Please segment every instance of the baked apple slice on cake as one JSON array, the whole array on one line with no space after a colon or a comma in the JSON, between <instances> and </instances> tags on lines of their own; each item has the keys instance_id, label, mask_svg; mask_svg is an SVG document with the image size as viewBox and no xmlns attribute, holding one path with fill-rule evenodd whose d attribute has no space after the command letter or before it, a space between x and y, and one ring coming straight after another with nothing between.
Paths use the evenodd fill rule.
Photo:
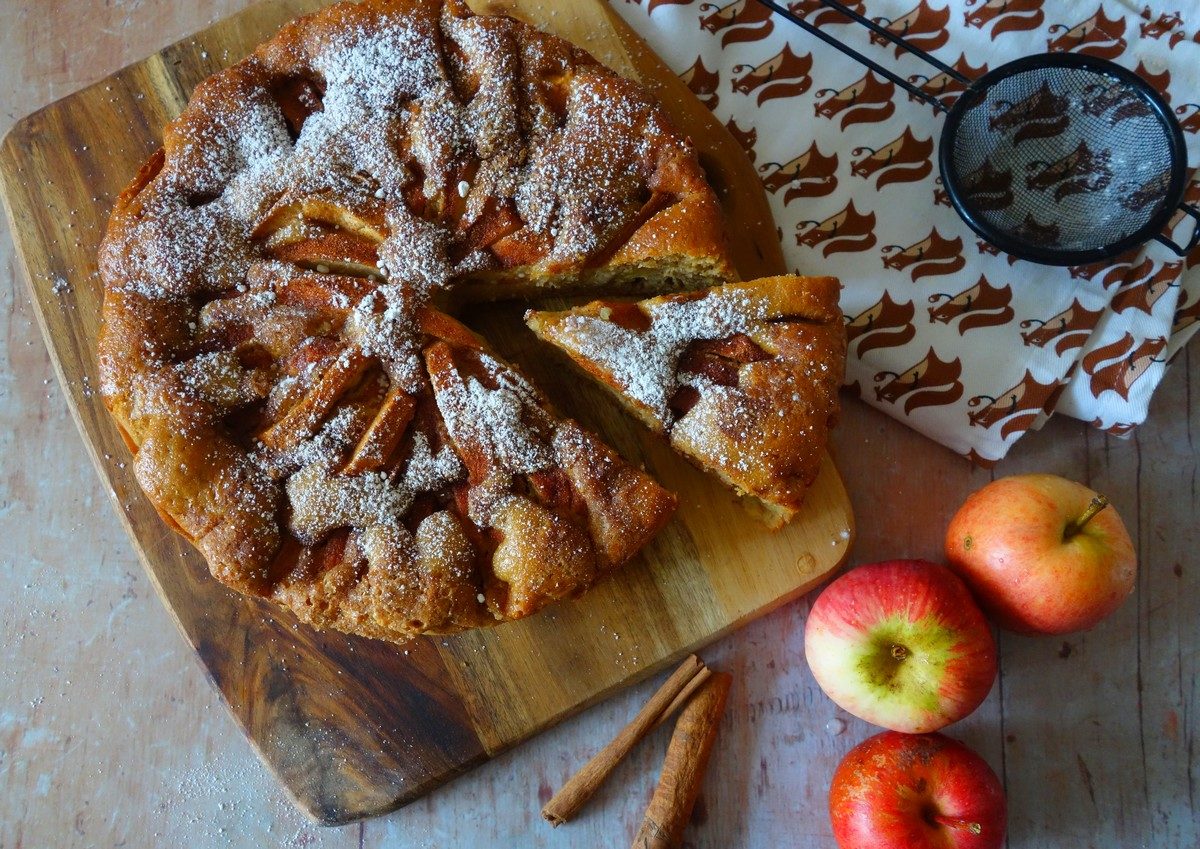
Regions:
<instances>
[{"instance_id":1,"label":"baked apple slice on cake","mask_svg":"<svg viewBox=\"0 0 1200 849\"><path fill-rule=\"evenodd\" d=\"M561 312L529 311L525 321L539 337L564 351L577 365L608 389L626 409L668 440L677 451L734 488L773 529L794 517L819 469L828 434L838 415L838 389L842 381L846 343L842 316L838 306L839 281L830 277L777 276L633 302L602 300Z\"/></svg>"},{"instance_id":2,"label":"baked apple slice on cake","mask_svg":"<svg viewBox=\"0 0 1200 849\"><path fill-rule=\"evenodd\" d=\"M561 598L575 597L634 557L669 519L676 498L594 436L558 414L535 387L448 313L466 303L563 291L650 292L705 285L730 273L720 207L691 146L649 94L568 43L505 16L476 15L455 0L367 0L338 3L290 23L246 58L200 83L180 116L163 129L163 144L115 203L99 260L105 295L99 353L102 395L134 457L137 480L166 522L195 545L217 579L241 592L272 600L314 625L400 642L422 633L448 633L522 618Z\"/></svg>"}]
</instances>

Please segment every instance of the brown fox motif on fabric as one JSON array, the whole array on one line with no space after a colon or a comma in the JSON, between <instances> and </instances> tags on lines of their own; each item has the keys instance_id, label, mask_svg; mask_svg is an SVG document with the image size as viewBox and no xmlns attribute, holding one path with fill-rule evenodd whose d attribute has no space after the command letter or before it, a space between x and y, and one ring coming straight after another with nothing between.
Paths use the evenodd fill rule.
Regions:
<instances>
[{"instance_id":1,"label":"brown fox motif on fabric","mask_svg":"<svg viewBox=\"0 0 1200 849\"><path fill-rule=\"evenodd\" d=\"M1093 427L1116 436L1124 436L1136 427L1135 423L1118 422L1106 427L1102 418L1096 416L1089 424Z\"/></svg>"},{"instance_id":2,"label":"brown fox motif on fabric","mask_svg":"<svg viewBox=\"0 0 1200 849\"><path fill-rule=\"evenodd\" d=\"M1143 340L1139 345L1131 333L1126 332L1119 340L1096 349L1083 357L1082 364L1084 372L1090 376L1089 388L1093 396L1099 398L1102 392L1112 390L1124 400L1128 401L1130 390L1153 364L1165 361L1159 356L1168 345L1165 337Z\"/></svg>"},{"instance_id":3,"label":"brown fox motif on fabric","mask_svg":"<svg viewBox=\"0 0 1200 849\"><path fill-rule=\"evenodd\" d=\"M1154 260L1148 257L1134 267L1131 262L1123 264L1124 270L1120 276L1115 278L1114 282L1120 287L1136 285L1136 283L1149 277L1153 272ZM1114 275L1110 274L1105 276L1106 281ZM1107 281L1104 288L1108 288Z\"/></svg>"},{"instance_id":4,"label":"brown fox motif on fabric","mask_svg":"<svg viewBox=\"0 0 1200 849\"><path fill-rule=\"evenodd\" d=\"M896 404L903 397L905 414L919 408L952 403L962 397L964 390L960 378L962 369L960 357L947 361L941 360L931 346L925 357L901 373L882 371L874 375L874 382L881 384L875 387L876 401Z\"/></svg>"},{"instance_id":5,"label":"brown fox motif on fabric","mask_svg":"<svg viewBox=\"0 0 1200 849\"><path fill-rule=\"evenodd\" d=\"M719 84L719 72L711 71L704 65L702 57L698 56L695 62L679 76L682 81L702 103L711 110L715 110L719 102L719 96L717 92Z\"/></svg>"},{"instance_id":6,"label":"brown fox motif on fabric","mask_svg":"<svg viewBox=\"0 0 1200 849\"><path fill-rule=\"evenodd\" d=\"M1053 197L1057 202L1070 195L1100 191L1108 187L1113 177L1111 162L1112 155L1110 150L1093 151L1084 140L1080 142L1073 151L1053 162L1034 160L1027 163L1026 187L1035 190L1048 190L1053 188Z\"/></svg>"},{"instance_id":7,"label":"brown fox motif on fabric","mask_svg":"<svg viewBox=\"0 0 1200 849\"><path fill-rule=\"evenodd\" d=\"M1165 169L1162 173L1154 175L1140 186L1134 188L1132 192L1122 192L1121 205L1134 212L1138 212L1151 204L1162 203L1162 199L1171 180L1171 172Z\"/></svg>"},{"instance_id":8,"label":"brown fox motif on fabric","mask_svg":"<svg viewBox=\"0 0 1200 849\"><path fill-rule=\"evenodd\" d=\"M760 40L767 37L773 30L774 26L771 9L753 0L736 0L720 7L713 3L703 3L698 7L701 13L709 13L700 18L700 26L711 33L727 30L721 38L722 48L734 43Z\"/></svg>"},{"instance_id":9,"label":"brown fox motif on fabric","mask_svg":"<svg viewBox=\"0 0 1200 849\"><path fill-rule=\"evenodd\" d=\"M917 181L929 175L932 170L932 154L934 145L932 138L921 140L914 136L910 127L906 127L902 134L878 149L867 147L857 147L852 152L853 156L864 157L851 164L851 173L855 176L867 178L877 174L876 187L880 188L891 183Z\"/></svg>"},{"instance_id":10,"label":"brown fox motif on fabric","mask_svg":"<svg viewBox=\"0 0 1200 849\"><path fill-rule=\"evenodd\" d=\"M998 248L980 239L975 242L979 255L1004 256L1009 266L1013 266L1017 261L1017 257L1011 254L1003 254Z\"/></svg>"},{"instance_id":11,"label":"brown fox motif on fabric","mask_svg":"<svg viewBox=\"0 0 1200 849\"><path fill-rule=\"evenodd\" d=\"M804 18L818 27L823 27L833 24L853 24L851 20L837 11L828 7L820 0L796 0L787 4L790 11L799 16ZM865 3L861 0L847 0L843 5L860 14L866 15ZM813 18L808 17L816 12Z\"/></svg>"},{"instance_id":12,"label":"brown fox motif on fabric","mask_svg":"<svg viewBox=\"0 0 1200 849\"><path fill-rule=\"evenodd\" d=\"M1171 332L1172 337L1179 334L1200 322L1200 294L1194 300L1185 305L1181 305L1176 311L1173 320Z\"/></svg>"},{"instance_id":13,"label":"brown fox motif on fabric","mask_svg":"<svg viewBox=\"0 0 1200 849\"><path fill-rule=\"evenodd\" d=\"M981 29L991 26L990 36L993 41L1000 35L1006 32L1031 30L1039 27L1044 21L1043 0L987 0L983 3L978 0L967 0L968 9L964 13L966 26Z\"/></svg>"},{"instance_id":14,"label":"brown fox motif on fabric","mask_svg":"<svg viewBox=\"0 0 1200 849\"><path fill-rule=\"evenodd\" d=\"M1124 84L1113 81L1092 83L1084 87L1086 101L1082 109L1085 114L1099 117L1107 113L1110 124L1115 125L1125 120L1149 116L1152 114L1151 109L1137 92Z\"/></svg>"},{"instance_id":15,"label":"brown fox motif on fabric","mask_svg":"<svg viewBox=\"0 0 1200 849\"><path fill-rule=\"evenodd\" d=\"M1013 292L1009 285L999 288L992 285L982 274L975 284L954 295L936 293L928 297L929 303L935 305L928 308L930 322L948 324L959 320L957 328L961 336L971 329L1004 325L1015 316L1011 304Z\"/></svg>"},{"instance_id":16,"label":"brown fox motif on fabric","mask_svg":"<svg viewBox=\"0 0 1200 849\"><path fill-rule=\"evenodd\" d=\"M951 207L948 191L945 189L941 176L935 177L935 187L933 193L933 204L939 206Z\"/></svg>"},{"instance_id":17,"label":"brown fox motif on fabric","mask_svg":"<svg viewBox=\"0 0 1200 849\"><path fill-rule=\"evenodd\" d=\"M1052 221L1042 222L1035 218L1032 213L1028 213L1022 223L1013 230L1013 235L1037 245L1057 245L1061 238L1061 230L1057 223Z\"/></svg>"},{"instance_id":18,"label":"brown fox motif on fabric","mask_svg":"<svg viewBox=\"0 0 1200 849\"><path fill-rule=\"evenodd\" d=\"M1139 60L1138 64L1134 71L1147 82L1169 102L1170 98L1168 90L1171 80L1171 73L1169 69L1165 68L1160 72L1156 73L1152 73L1146 66L1143 61Z\"/></svg>"},{"instance_id":19,"label":"brown fox motif on fabric","mask_svg":"<svg viewBox=\"0 0 1200 849\"><path fill-rule=\"evenodd\" d=\"M1168 41L1169 48L1174 49L1177 44L1189 39L1185 32L1180 29L1172 33ZM1190 41L1200 44L1200 30L1196 30L1191 36Z\"/></svg>"},{"instance_id":20,"label":"brown fox motif on fabric","mask_svg":"<svg viewBox=\"0 0 1200 849\"><path fill-rule=\"evenodd\" d=\"M971 448L967 452L963 452L961 455L974 465L985 469L993 467L997 463L997 458L991 458L981 454L974 448Z\"/></svg>"},{"instance_id":21,"label":"brown fox motif on fabric","mask_svg":"<svg viewBox=\"0 0 1200 849\"><path fill-rule=\"evenodd\" d=\"M785 205L800 197L820 197L830 194L837 188L838 180L835 173L839 163L837 153L826 157L813 142L806 151L787 163L765 163L757 168L763 175L762 181L765 188L773 193L787 186L784 198Z\"/></svg>"},{"instance_id":22,"label":"brown fox motif on fabric","mask_svg":"<svg viewBox=\"0 0 1200 849\"><path fill-rule=\"evenodd\" d=\"M1051 91L1047 81L1038 90L1018 102L998 100L995 105L998 111L989 118L989 129L1003 131L1016 130L1013 139L1014 145L1029 139L1053 137L1063 132L1069 123L1067 98Z\"/></svg>"},{"instance_id":23,"label":"brown fox motif on fabric","mask_svg":"<svg viewBox=\"0 0 1200 849\"><path fill-rule=\"evenodd\" d=\"M748 95L761 88L755 102L760 106L767 100L797 96L808 91L813 81L810 73L813 66L813 54L794 55L789 43L778 53L756 66L741 64L733 66L732 73L742 75L732 80L733 91Z\"/></svg>"},{"instance_id":24,"label":"brown fox motif on fabric","mask_svg":"<svg viewBox=\"0 0 1200 849\"><path fill-rule=\"evenodd\" d=\"M940 98L945 105L950 106L957 100L958 95L965 91L967 85L944 71L931 77L921 74L909 75L906 80L915 85L928 94ZM976 69L967 62L965 54L960 54L959 58L950 66L968 79L976 79L989 71L986 63ZM910 92L907 97L911 101L916 101L918 97Z\"/></svg>"},{"instance_id":25,"label":"brown fox motif on fabric","mask_svg":"<svg viewBox=\"0 0 1200 849\"><path fill-rule=\"evenodd\" d=\"M1077 299L1064 310L1046 320L1034 319L1023 320L1020 324L1022 341L1027 346L1045 347L1053 341L1055 353L1061 355L1069 351L1083 346L1102 315L1102 310L1086 310Z\"/></svg>"},{"instance_id":26,"label":"brown fox motif on fabric","mask_svg":"<svg viewBox=\"0 0 1200 849\"><path fill-rule=\"evenodd\" d=\"M1127 43L1123 36L1126 29L1125 20L1121 17L1110 19L1106 17L1103 6L1099 6L1091 16L1075 25L1055 24L1049 27L1049 34L1062 33L1055 38L1047 39L1047 50L1051 52L1079 52L1105 59L1112 60L1124 53Z\"/></svg>"},{"instance_id":27,"label":"brown fox motif on fabric","mask_svg":"<svg viewBox=\"0 0 1200 849\"><path fill-rule=\"evenodd\" d=\"M827 98L815 104L816 116L831 119L843 112L840 123L842 129L857 123L882 121L894 114L896 108L894 103L895 85L891 81L879 79L870 70L861 78L840 90L822 89L816 92L817 98Z\"/></svg>"},{"instance_id":28,"label":"brown fox motif on fabric","mask_svg":"<svg viewBox=\"0 0 1200 849\"><path fill-rule=\"evenodd\" d=\"M1014 199L1012 188L1013 175L1011 169L998 170L989 159L985 159L978 167L963 177L961 190L963 194L978 210L996 210L1005 208L1011 205Z\"/></svg>"},{"instance_id":29,"label":"brown fox motif on fabric","mask_svg":"<svg viewBox=\"0 0 1200 849\"><path fill-rule=\"evenodd\" d=\"M1178 117L1181 128L1186 132L1193 133L1200 133L1200 104L1196 103L1187 103L1175 108L1174 111Z\"/></svg>"},{"instance_id":30,"label":"brown fox motif on fabric","mask_svg":"<svg viewBox=\"0 0 1200 849\"><path fill-rule=\"evenodd\" d=\"M999 436L1006 438L1013 433L1028 430L1042 413L1052 407L1065 384L1054 382L1044 384L1036 380L1028 368L1019 382L1013 386L1000 392L997 396L984 395L974 396L967 401L968 406L976 409L968 413L968 419L971 427L990 428L1004 421Z\"/></svg>"},{"instance_id":31,"label":"brown fox motif on fabric","mask_svg":"<svg viewBox=\"0 0 1200 849\"><path fill-rule=\"evenodd\" d=\"M1110 259L1084 265L1070 266L1069 271L1071 279L1081 279L1098 280L1105 289L1122 282L1132 267L1132 262L1127 260L1114 262Z\"/></svg>"},{"instance_id":32,"label":"brown fox motif on fabric","mask_svg":"<svg viewBox=\"0 0 1200 849\"><path fill-rule=\"evenodd\" d=\"M942 237L935 227L927 237L906 247L895 245L887 245L882 248L883 263L886 268L901 270L911 267L910 274L914 282L925 276L951 274L965 267L966 261L962 254L963 244L961 237L956 237L952 240Z\"/></svg>"},{"instance_id":33,"label":"brown fox motif on fabric","mask_svg":"<svg viewBox=\"0 0 1200 849\"><path fill-rule=\"evenodd\" d=\"M796 241L798 246L815 247L823 244L822 253L826 257L839 252L867 250L877 244L874 230L876 219L875 212L859 213L852 200L842 210L819 222L810 220L797 222L797 230Z\"/></svg>"},{"instance_id":34,"label":"brown fox motif on fabric","mask_svg":"<svg viewBox=\"0 0 1200 849\"><path fill-rule=\"evenodd\" d=\"M927 0L922 0L918 5L906 13L894 19L879 17L872 18L876 23L883 25L886 30L901 38L914 47L928 51L936 50L948 43L950 36L947 26L950 16L949 5L939 9L930 8ZM887 40L873 32L869 38L873 44L888 44ZM895 47L896 58L900 58L905 52L902 47Z\"/></svg>"},{"instance_id":35,"label":"brown fox motif on fabric","mask_svg":"<svg viewBox=\"0 0 1200 849\"><path fill-rule=\"evenodd\" d=\"M1183 265L1181 261L1165 262L1157 269L1124 285L1118 290L1111 303L1111 310L1118 314L1134 309L1151 314L1154 306L1170 289L1179 287Z\"/></svg>"},{"instance_id":36,"label":"brown fox motif on fabric","mask_svg":"<svg viewBox=\"0 0 1200 849\"><path fill-rule=\"evenodd\" d=\"M897 347L910 341L917 334L914 323L915 307L912 301L900 303L893 301L889 292L885 291L880 300L854 317L849 317L846 325L848 346L858 343L857 354L860 358L870 351L878 348Z\"/></svg>"},{"instance_id":37,"label":"brown fox motif on fabric","mask_svg":"<svg viewBox=\"0 0 1200 849\"><path fill-rule=\"evenodd\" d=\"M1143 17L1147 18L1146 22L1139 25L1140 35L1144 38L1160 39L1164 35L1179 26L1182 22L1179 11L1169 13L1163 12L1154 20L1148 20L1149 7L1143 10Z\"/></svg>"}]
</instances>

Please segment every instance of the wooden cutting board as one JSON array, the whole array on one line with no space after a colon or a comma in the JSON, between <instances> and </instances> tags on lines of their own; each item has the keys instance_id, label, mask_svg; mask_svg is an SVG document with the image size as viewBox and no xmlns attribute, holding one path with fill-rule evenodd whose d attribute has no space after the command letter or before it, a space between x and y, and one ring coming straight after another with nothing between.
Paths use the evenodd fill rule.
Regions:
<instances>
[{"instance_id":1,"label":"wooden cutting board","mask_svg":"<svg viewBox=\"0 0 1200 849\"><path fill-rule=\"evenodd\" d=\"M623 414L598 389L572 376L532 338L520 321L520 305L480 307L464 316L508 357L518 362L563 410L604 435L621 452L681 495L679 515L640 558L577 602L564 603L522 622L448 638L420 638L403 647L310 629L264 603L238 596L212 581L200 556L161 522L133 479L130 457L97 394L96 342L102 297L94 257L112 202L146 157L159 146L161 126L177 115L200 79L242 57L288 19L323 5L319 0L267 0L19 122L0 148L0 171L8 215L52 360L86 444L152 581L254 746L307 814L331 825L387 812L811 588L843 560L852 540L852 516L840 477L828 458L799 519L772 535L748 517L728 491L695 470ZM648 83L700 148L704 165L722 197L741 273L747 278L785 271L774 223L753 167L727 131L601 0L480 0L478 11L504 11L575 42L618 71Z\"/></svg>"}]
</instances>

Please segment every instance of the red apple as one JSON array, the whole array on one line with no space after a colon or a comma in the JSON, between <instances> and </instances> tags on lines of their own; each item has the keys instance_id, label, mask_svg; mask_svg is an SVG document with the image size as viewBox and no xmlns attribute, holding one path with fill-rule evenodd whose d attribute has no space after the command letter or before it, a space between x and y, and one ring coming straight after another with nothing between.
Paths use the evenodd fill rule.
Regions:
<instances>
[{"instance_id":1,"label":"red apple","mask_svg":"<svg viewBox=\"0 0 1200 849\"><path fill-rule=\"evenodd\" d=\"M969 585L982 605L1000 626L1019 632L1039 634L1060 634L1088 629L1113 612L1133 589L1137 568L1135 548L1115 508L1107 506L1107 499L1083 485L1048 473L1006 477L992 482L969 497L952 520L946 534L946 553L950 564Z\"/></svg>"},{"instance_id":2,"label":"red apple","mask_svg":"<svg viewBox=\"0 0 1200 849\"><path fill-rule=\"evenodd\" d=\"M922 560L896 560L861 566L836 579L819 595L808 617L805 636L806 658L819 685L834 702L859 718L893 730L914 733L934 731L969 714L984 700L997 674L997 648L988 624L963 582L946 567Z\"/></svg>"},{"instance_id":3,"label":"red apple","mask_svg":"<svg viewBox=\"0 0 1200 849\"><path fill-rule=\"evenodd\" d=\"M1006 825L1006 802L1000 781L985 761L964 744L939 734L912 735L884 731L852 749L838 766L832 781L829 803L834 834L840 849L996 849L1003 844Z\"/></svg>"}]
</instances>

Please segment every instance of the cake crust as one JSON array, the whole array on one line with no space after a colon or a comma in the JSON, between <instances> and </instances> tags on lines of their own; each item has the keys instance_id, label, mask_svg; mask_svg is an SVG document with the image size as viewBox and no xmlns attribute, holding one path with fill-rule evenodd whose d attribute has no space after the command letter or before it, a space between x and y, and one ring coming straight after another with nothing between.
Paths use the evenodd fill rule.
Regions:
<instances>
[{"instance_id":1,"label":"cake crust","mask_svg":"<svg viewBox=\"0 0 1200 849\"><path fill-rule=\"evenodd\" d=\"M761 519L776 528L793 518L818 472L830 430L837 420L846 346L844 326L838 304L839 282L833 277L778 276L691 292L666 295L638 302L598 301L562 312L527 312L527 324L540 338L565 352L578 367L610 391L622 406L656 432L665 435L677 451L751 499Z\"/></svg>"},{"instance_id":2,"label":"cake crust","mask_svg":"<svg viewBox=\"0 0 1200 849\"><path fill-rule=\"evenodd\" d=\"M337 4L288 25L246 59L204 81L113 210L99 260L106 293L100 359L103 398L135 456L136 478L167 523L202 551L215 577L239 591L272 599L311 623L387 640L487 625L531 614L553 600L576 595L634 555L670 519L675 498L575 423L559 417L533 386L445 311L460 303L550 290L675 288L732 276L717 202L690 147L649 95L573 46L509 18L474 16L461 3L432 0L368 0Z\"/></svg>"}]
</instances>

